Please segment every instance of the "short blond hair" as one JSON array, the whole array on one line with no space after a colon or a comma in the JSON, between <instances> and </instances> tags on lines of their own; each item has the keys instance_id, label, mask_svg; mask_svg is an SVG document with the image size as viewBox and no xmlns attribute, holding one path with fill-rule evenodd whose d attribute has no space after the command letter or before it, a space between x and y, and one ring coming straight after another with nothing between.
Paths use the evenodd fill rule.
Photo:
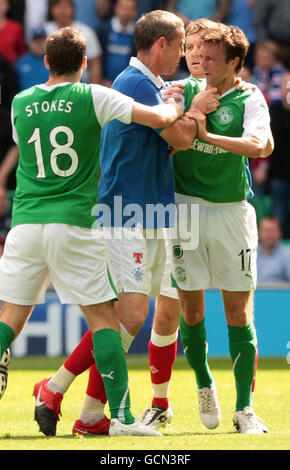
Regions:
<instances>
[{"instance_id":1,"label":"short blond hair","mask_svg":"<svg viewBox=\"0 0 290 470\"><path fill-rule=\"evenodd\" d=\"M218 26L220 24L207 18L202 18L190 22L187 26L185 32L186 36L193 34L199 33L200 31L204 31L208 29L216 29Z\"/></svg>"}]
</instances>

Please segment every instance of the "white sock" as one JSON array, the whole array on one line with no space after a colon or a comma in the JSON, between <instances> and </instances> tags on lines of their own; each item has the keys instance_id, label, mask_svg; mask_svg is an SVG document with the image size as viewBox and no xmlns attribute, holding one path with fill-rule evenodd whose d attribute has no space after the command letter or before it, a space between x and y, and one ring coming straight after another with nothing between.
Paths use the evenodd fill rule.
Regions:
<instances>
[{"instance_id":1,"label":"white sock","mask_svg":"<svg viewBox=\"0 0 290 470\"><path fill-rule=\"evenodd\" d=\"M134 338L126 329L122 323L120 323L120 330L122 342L125 353L126 355L128 352L130 347L132 342L133 342Z\"/></svg>"},{"instance_id":2,"label":"white sock","mask_svg":"<svg viewBox=\"0 0 290 470\"><path fill-rule=\"evenodd\" d=\"M66 392L76 376L69 371L62 365L58 370L55 375L51 377L47 384L48 389L52 391L54 393L59 393L63 394Z\"/></svg>"},{"instance_id":3,"label":"white sock","mask_svg":"<svg viewBox=\"0 0 290 470\"><path fill-rule=\"evenodd\" d=\"M100 420L100 419L104 418L104 412L105 404L99 400L92 397L86 394L83 403L80 418L78 418L86 424L93 424Z\"/></svg>"},{"instance_id":4,"label":"white sock","mask_svg":"<svg viewBox=\"0 0 290 470\"><path fill-rule=\"evenodd\" d=\"M163 336L156 333L152 327L151 334L151 343L160 348L168 346L174 343L175 343L178 338L178 330L174 333L170 335ZM167 398L169 397L170 385L170 381L166 382L165 382L158 384L156 384L152 382L152 392L154 397L157 398Z\"/></svg>"},{"instance_id":5,"label":"white sock","mask_svg":"<svg viewBox=\"0 0 290 470\"><path fill-rule=\"evenodd\" d=\"M177 328L176 332L170 335L163 336L156 333L152 327L151 336L151 343L158 347L165 347L175 342L178 338L178 330Z\"/></svg>"}]
</instances>

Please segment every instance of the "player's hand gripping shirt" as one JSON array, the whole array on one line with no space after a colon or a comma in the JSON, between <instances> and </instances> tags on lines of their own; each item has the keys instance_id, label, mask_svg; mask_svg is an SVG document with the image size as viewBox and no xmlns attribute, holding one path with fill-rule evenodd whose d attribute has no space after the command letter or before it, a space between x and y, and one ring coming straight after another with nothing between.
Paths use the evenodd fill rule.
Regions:
<instances>
[{"instance_id":1,"label":"player's hand gripping shirt","mask_svg":"<svg viewBox=\"0 0 290 470\"><path fill-rule=\"evenodd\" d=\"M43 85L35 86L20 93L14 98L12 110L13 137L19 148L20 157L17 172L17 187L14 199L12 226L27 223L63 223L90 228L95 220L91 213L92 208L97 202L97 190L99 174L99 154L101 127L111 119L118 119L127 124L131 122L133 100L113 90L99 86L80 83L65 83L50 87Z\"/></svg>"}]
</instances>

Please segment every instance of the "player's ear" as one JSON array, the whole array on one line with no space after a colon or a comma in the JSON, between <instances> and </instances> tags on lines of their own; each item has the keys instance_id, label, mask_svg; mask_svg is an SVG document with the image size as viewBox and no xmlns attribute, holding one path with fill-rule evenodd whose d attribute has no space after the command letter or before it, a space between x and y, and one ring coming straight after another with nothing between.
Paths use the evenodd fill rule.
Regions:
<instances>
[{"instance_id":1,"label":"player's ear","mask_svg":"<svg viewBox=\"0 0 290 470\"><path fill-rule=\"evenodd\" d=\"M167 42L167 38L166 40L165 36L162 36L158 38L157 41L158 46L160 49L164 49L165 47L168 43Z\"/></svg>"},{"instance_id":2,"label":"player's ear","mask_svg":"<svg viewBox=\"0 0 290 470\"><path fill-rule=\"evenodd\" d=\"M47 56L46 54L44 57L44 64L47 69L50 70L50 68Z\"/></svg>"},{"instance_id":3,"label":"player's ear","mask_svg":"<svg viewBox=\"0 0 290 470\"><path fill-rule=\"evenodd\" d=\"M81 68L82 70L86 70L87 68L87 57L85 56L83 60Z\"/></svg>"}]
</instances>

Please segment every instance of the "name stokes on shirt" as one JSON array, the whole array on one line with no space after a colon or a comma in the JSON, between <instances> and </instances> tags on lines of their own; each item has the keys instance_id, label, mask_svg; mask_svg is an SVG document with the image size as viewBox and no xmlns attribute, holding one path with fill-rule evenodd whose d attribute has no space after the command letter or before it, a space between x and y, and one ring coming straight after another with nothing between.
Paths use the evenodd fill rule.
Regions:
<instances>
[{"instance_id":1,"label":"name stokes on shirt","mask_svg":"<svg viewBox=\"0 0 290 470\"><path fill-rule=\"evenodd\" d=\"M32 116L33 114L37 114L41 111L45 113L50 112L61 112L70 113L72 110L73 102L62 99L58 100L58 99L50 102L48 101L39 102L35 102L30 105L27 105L25 109L28 118Z\"/></svg>"}]
</instances>

